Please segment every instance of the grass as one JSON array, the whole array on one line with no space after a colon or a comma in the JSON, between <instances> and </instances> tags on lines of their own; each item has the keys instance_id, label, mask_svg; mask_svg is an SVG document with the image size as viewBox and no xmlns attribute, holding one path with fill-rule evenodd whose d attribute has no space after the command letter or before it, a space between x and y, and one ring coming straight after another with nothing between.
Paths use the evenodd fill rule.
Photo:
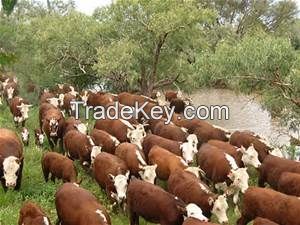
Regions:
<instances>
[{"instance_id":1,"label":"grass","mask_svg":"<svg viewBox=\"0 0 300 225\"><path fill-rule=\"evenodd\" d=\"M44 151L50 150L47 144L47 140L43 150L35 146L34 141L33 130L38 127L38 108L34 106L30 112L30 117L25 125L31 131L30 145L24 148L24 153L25 157L23 175L21 190L17 191L9 190L6 194L0 186L0 225L16 225L18 220L20 207L24 201L29 200L36 202L42 207L49 217L52 223L55 224L57 218L54 201L54 196L57 189L62 183L59 181L45 183L42 173L41 166L41 157ZM81 186L92 192L107 209L109 209L109 203L104 191L102 191L93 178L82 169L80 165L76 164L76 166L79 172L79 178L83 179ZM12 116L7 106L4 105L0 107L0 128L7 128L15 130L19 135L20 129L16 129L14 125ZM122 211L109 211L112 220L112 224L117 225L128 225L129 223L128 217ZM234 212L234 208L230 207L228 214L230 224L235 224L238 217ZM255 178L256 176L256 171L252 170L250 172L252 178L250 182L253 186L256 182ZM142 225L150 224L140 219ZM165 182L159 182L162 187L166 186ZM93 124L93 120L89 122L90 126ZM216 222L216 217L211 220Z\"/></svg>"}]
</instances>

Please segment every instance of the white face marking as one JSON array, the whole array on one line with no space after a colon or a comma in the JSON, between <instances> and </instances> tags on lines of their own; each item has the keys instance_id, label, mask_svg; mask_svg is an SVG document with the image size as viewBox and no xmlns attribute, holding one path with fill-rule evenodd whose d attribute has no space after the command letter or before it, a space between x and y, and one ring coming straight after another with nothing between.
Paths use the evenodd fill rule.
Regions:
<instances>
[{"instance_id":1,"label":"white face marking","mask_svg":"<svg viewBox=\"0 0 300 225\"><path fill-rule=\"evenodd\" d=\"M7 187L15 187L16 185L17 177L16 173L20 167L19 160L17 157L11 156L6 158L5 158L3 162L3 167L4 177L6 184Z\"/></svg>"},{"instance_id":2,"label":"white face marking","mask_svg":"<svg viewBox=\"0 0 300 225\"><path fill-rule=\"evenodd\" d=\"M44 225L50 225L48 218L44 216L43 219L43 221Z\"/></svg>"},{"instance_id":3,"label":"white face marking","mask_svg":"<svg viewBox=\"0 0 300 225\"><path fill-rule=\"evenodd\" d=\"M64 85L62 84L57 84L59 89L63 89Z\"/></svg>"},{"instance_id":4,"label":"white face marking","mask_svg":"<svg viewBox=\"0 0 300 225\"><path fill-rule=\"evenodd\" d=\"M139 150L136 150L136 153L137 159L140 165L144 166L147 165L141 154Z\"/></svg>"},{"instance_id":5,"label":"white face marking","mask_svg":"<svg viewBox=\"0 0 300 225\"><path fill-rule=\"evenodd\" d=\"M156 176L156 171L157 165L155 164L156 165L146 166L141 167L141 171L139 171L139 174L144 181L154 184Z\"/></svg>"},{"instance_id":6,"label":"white face marking","mask_svg":"<svg viewBox=\"0 0 300 225\"><path fill-rule=\"evenodd\" d=\"M146 133L143 126L142 127L138 126L137 127L137 128L132 130L128 128L127 131L127 137L130 141L132 143L138 146L139 149L142 149L142 144L143 140L146 135Z\"/></svg>"},{"instance_id":7,"label":"white face marking","mask_svg":"<svg viewBox=\"0 0 300 225\"><path fill-rule=\"evenodd\" d=\"M243 153L242 158L243 163L248 166L252 166L256 168L260 167L261 164L259 160L258 159L258 153L253 146L252 144L247 150L243 150L242 148L241 152Z\"/></svg>"},{"instance_id":8,"label":"white face marking","mask_svg":"<svg viewBox=\"0 0 300 225\"><path fill-rule=\"evenodd\" d=\"M29 133L28 129L24 128L21 133L22 140L25 142L27 142L29 139Z\"/></svg>"},{"instance_id":9,"label":"white face marking","mask_svg":"<svg viewBox=\"0 0 300 225\"><path fill-rule=\"evenodd\" d=\"M228 162L230 166L233 170L237 170L239 168L236 163L235 159L230 155L226 153L224 153L225 155L225 157Z\"/></svg>"},{"instance_id":10,"label":"white face marking","mask_svg":"<svg viewBox=\"0 0 300 225\"><path fill-rule=\"evenodd\" d=\"M182 150L182 156L184 159L188 164L193 162L194 156L198 151L197 147L197 143L195 146L193 143L189 142L186 142L180 145L180 149Z\"/></svg>"},{"instance_id":11,"label":"white face marking","mask_svg":"<svg viewBox=\"0 0 300 225\"><path fill-rule=\"evenodd\" d=\"M112 141L114 142L115 146L118 146L120 143L120 141L115 137L111 135L109 135Z\"/></svg>"},{"instance_id":12,"label":"white face marking","mask_svg":"<svg viewBox=\"0 0 300 225\"><path fill-rule=\"evenodd\" d=\"M87 134L88 131L87 124L79 123L81 124L76 124L74 125L77 130L81 133L83 134Z\"/></svg>"},{"instance_id":13,"label":"white face marking","mask_svg":"<svg viewBox=\"0 0 300 225\"><path fill-rule=\"evenodd\" d=\"M236 188L239 190L241 190L242 193L246 193L245 192L248 188L249 187L248 183L249 179L249 176L247 172L247 168L240 168L236 170L231 170L230 174L228 176L233 182L231 186L235 187Z\"/></svg>"},{"instance_id":14,"label":"white face marking","mask_svg":"<svg viewBox=\"0 0 300 225\"><path fill-rule=\"evenodd\" d=\"M29 108L33 106L32 105L28 105L23 103L22 102L20 106L17 106L17 107L20 111L22 115L22 119L24 120L28 119L28 116Z\"/></svg>"},{"instance_id":15,"label":"white face marking","mask_svg":"<svg viewBox=\"0 0 300 225\"><path fill-rule=\"evenodd\" d=\"M84 93L81 97L81 99L84 103L83 106L86 106L87 105L88 97L88 91L84 91Z\"/></svg>"},{"instance_id":16,"label":"white face marking","mask_svg":"<svg viewBox=\"0 0 300 225\"><path fill-rule=\"evenodd\" d=\"M44 142L44 135L42 134L40 134L39 133L38 138L40 144L41 146Z\"/></svg>"},{"instance_id":17,"label":"white face marking","mask_svg":"<svg viewBox=\"0 0 300 225\"><path fill-rule=\"evenodd\" d=\"M8 99L12 99L13 98L14 90L14 89L15 88L11 87L7 89L7 93Z\"/></svg>"},{"instance_id":18,"label":"white face marking","mask_svg":"<svg viewBox=\"0 0 300 225\"><path fill-rule=\"evenodd\" d=\"M284 158L284 156L282 152L279 148L275 148L274 150L270 151L270 154L274 156L281 157L279 158Z\"/></svg>"},{"instance_id":19,"label":"white face marking","mask_svg":"<svg viewBox=\"0 0 300 225\"><path fill-rule=\"evenodd\" d=\"M49 125L51 130L50 135L51 136L57 136L58 125L58 121L56 119L52 118L53 119L50 119ZM54 132L51 128L52 126L55 127L55 131Z\"/></svg>"},{"instance_id":20,"label":"white face marking","mask_svg":"<svg viewBox=\"0 0 300 225\"><path fill-rule=\"evenodd\" d=\"M107 221L106 217L102 211L103 210L97 209L96 211L96 215L97 214L102 218L104 223L107 223Z\"/></svg>"},{"instance_id":21,"label":"white face marking","mask_svg":"<svg viewBox=\"0 0 300 225\"><path fill-rule=\"evenodd\" d=\"M59 105L60 100L58 98L52 97L54 98L48 98L47 101L55 107L57 108L60 104Z\"/></svg>"},{"instance_id":22,"label":"white face marking","mask_svg":"<svg viewBox=\"0 0 300 225\"><path fill-rule=\"evenodd\" d=\"M218 219L219 223L223 224L224 223L228 223L228 218L226 213L228 209L228 205L226 197L227 196L221 195L215 200L213 207L212 212Z\"/></svg>"},{"instance_id":23,"label":"white face marking","mask_svg":"<svg viewBox=\"0 0 300 225\"><path fill-rule=\"evenodd\" d=\"M101 153L101 151L102 147L100 146L94 146L92 147L91 156L91 165L93 165L96 157L97 157L97 155Z\"/></svg>"},{"instance_id":24,"label":"white face marking","mask_svg":"<svg viewBox=\"0 0 300 225\"><path fill-rule=\"evenodd\" d=\"M127 173L124 175L120 174L116 176L115 177L111 175L112 180L113 178L114 185L116 189L117 193L116 194L117 199L115 199L119 202L122 202L126 197L126 193L128 184L128 180L130 172L128 170Z\"/></svg>"},{"instance_id":25,"label":"white face marking","mask_svg":"<svg viewBox=\"0 0 300 225\"><path fill-rule=\"evenodd\" d=\"M64 99L65 95L63 94L59 94L58 100L60 101L60 104L58 105L63 106L64 102Z\"/></svg>"},{"instance_id":26,"label":"white face marking","mask_svg":"<svg viewBox=\"0 0 300 225\"><path fill-rule=\"evenodd\" d=\"M195 204L193 203L191 203L187 205L186 208L187 213L187 217L195 218L199 220L204 222L208 222L208 218L204 216L202 211L200 207L199 207Z\"/></svg>"}]
</instances>

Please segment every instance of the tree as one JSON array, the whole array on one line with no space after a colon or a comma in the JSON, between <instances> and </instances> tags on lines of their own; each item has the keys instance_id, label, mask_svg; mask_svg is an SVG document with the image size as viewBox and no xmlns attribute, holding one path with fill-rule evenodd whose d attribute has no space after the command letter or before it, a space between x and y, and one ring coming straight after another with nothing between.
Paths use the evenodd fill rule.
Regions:
<instances>
[{"instance_id":1,"label":"tree","mask_svg":"<svg viewBox=\"0 0 300 225\"><path fill-rule=\"evenodd\" d=\"M17 0L1 0L3 10L6 14L7 15L9 16L13 11L16 4L17 4Z\"/></svg>"},{"instance_id":2,"label":"tree","mask_svg":"<svg viewBox=\"0 0 300 225\"><path fill-rule=\"evenodd\" d=\"M120 0L110 6L96 11L94 15L105 33L103 33L104 38L102 47L98 49L98 62L95 67L102 78L112 84L113 88L121 89L119 84L122 79L125 83L121 84L122 87L126 86L130 89L136 89L142 93L148 95L155 89L163 87L179 81L188 78L187 74L191 68L190 63L193 59L194 49L199 48L199 44L197 39L201 39L205 28L215 20L215 15L213 11L199 7L194 0L185 1L175 0L168 0L164 1L156 0L151 1L145 0ZM130 86L125 85L127 82Z\"/></svg>"}]
</instances>

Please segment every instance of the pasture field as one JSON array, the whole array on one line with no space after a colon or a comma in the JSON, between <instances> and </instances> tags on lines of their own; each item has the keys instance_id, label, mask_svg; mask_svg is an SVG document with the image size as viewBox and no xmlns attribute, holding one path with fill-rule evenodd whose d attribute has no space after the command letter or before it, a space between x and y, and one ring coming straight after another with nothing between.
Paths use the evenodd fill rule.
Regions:
<instances>
[{"instance_id":1,"label":"pasture field","mask_svg":"<svg viewBox=\"0 0 300 225\"><path fill-rule=\"evenodd\" d=\"M31 200L38 203L45 211L50 218L51 222L55 225L56 219L56 213L54 200L54 196L57 189L61 184L61 181L56 181L56 183L51 182L45 183L42 173L41 166L41 157L43 153L50 149L46 140L45 142L43 150L35 146L34 141L33 130L38 127L38 107L34 106L30 112L30 116L25 126L29 128L31 136L29 146L24 148L24 154L25 156L21 191L14 191L10 190L5 194L1 186L0 189L0 225L13 225L17 224L20 208L23 202L27 200ZM90 174L82 169L80 165L76 163L76 166L79 172L79 178L82 178L81 186L92 192L106 207L111 217L113 225L128 225L129 223L128 217L122 211L117 209L111 210L106 194L100 188ZM5 104L0 107L0 128L8 128L14 130L19 133L21 128L18 129L14 127L13 119L8 107ZM235 224L239 216L234 214L234 208L230 202L231 207L228 213L229 220L231 225ZM251 183L255 185L256 179L256 171L251 170L252 178ZM161 181L159 183L162 187L166 187L166 183ZM150 224L140 219L142 225ZM90 121L90 126L93 126L93 121ZM215 218L211 219L216 222Z\"/></svg>"}]
</instances>

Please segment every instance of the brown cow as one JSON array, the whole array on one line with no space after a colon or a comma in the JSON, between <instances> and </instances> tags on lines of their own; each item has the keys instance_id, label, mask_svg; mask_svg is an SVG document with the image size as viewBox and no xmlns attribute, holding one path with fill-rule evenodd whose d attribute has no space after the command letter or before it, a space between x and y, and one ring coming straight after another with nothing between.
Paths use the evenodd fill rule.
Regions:
<instances>
[{"instance_id":1,"label":"brown cow","mask_svg":"<svg viewBox=\"0 0 300 225\"><path fill-rule=\"evenodd\" d=\"M179 127L173 124L165 124L165 122L161 121L155 125L153 134L159 135L159 136L173 140L181 142L185 142L187 138L188 134L186 129L184 128Z\"/></svg>"},{"instance_id":2,"label":"brown cow","mask_svg":"<svg viewBox=\"0 0 300 225\"><path fill-rule=\"evenodd\" d=\"M140 176L143 180L148 181L146 182L154 183L156 176L155 169L156 171L157 165L152 166L148 166L145 161L145 157L142 151L138 149L136 145L129 143L122 143L116 148L115 155L122 159L123 159L131 173L131 175L138 177Z\"/></svg>"},{"instance_id":3,"label":"brown cow","mask_svg":"<svg viewBox=\"0 0 300 225\"><path fill-rule=\"evenodd\" d=\"M42 105L44 103L49 103L48 99L55 98L55 94L47 91L43 92L42 92L39 99L40 105Z\"/></svg>"},{"instance_id":4,"label":"brown cow","mask_svg":"<svg viewBox=\"0 0 300 225\"><path fill-rule=\"evenodd\" d=\"M68 132L67 132L63 138L64 149L68 156L73 160L78 159L83 166L90 166L91 164L91 156L93 149L96 146L90 136L88 136L76 130L72 130Z\"/></svg>"},{"instance_id":5,"label":"brown cow","mask_svg":"<svg viewBox=\"0 0 300 225\"><path fill-rule=\"evenodd\" d=\"M148 97L140 95L132 94L131 94L127 92L123 92L119 94L118 95L118 99L121 104L128 106L133 106L133 108L136 104L141 105L145 104L147 102L151 103L155 103L155 100L152 99Z\"/></svg>"},{"instance_id":6,"label":"brown cow","mask_svg":"<svg viewBox=\"0 0 300 225\"><path fill-rule=\"evenodd\" d=\"M35 144L40 147L43 145L45 136L41 129L39 128L38 128L34 130L35 138Z\"/></svg>"},{"instance_id":7,"label":"brown cow","mask_svg":"<svg viewBox=\"0 0 300 225\"><path fill-rule=\"evenodd\" d=\"M86 124L82 123L80 120L76 120L74 117L70 117L66 119L65 122L63 134L64 135L68 132L72 130L77 130L82 133L85 134L89 133L88 132L88 126L87 122Z\"/></svg>"},{"instance_id":8,"label":"brown cow","mask_svg":"<svg viewBox=\"0 0 300 225\"><path fill-rule=\"evenodd\" d=\"M110 103L114 102L113 97L113 96L107 93L101 92L97 92L99 93L91 93L88 95L87 104L89 106L94 106L92 107L101 106L105 106Z\"/></svg>"},{"instance_id":9,"label":"brown cow","mask_svg":"<svg viewBox=\"0 0 300 225\"><path fill-rule=\"evenodd\" d=\"M187 137L187 142L184 142L184 143L172 140L158 136L159 135L148 134L144 139L142 144L144 153L146 158L147 163L148 161L148 155L151 148L155 145L157 145L168 150L176 155L180 156L184 157L183 158L187 163L191 163L193 160L194 156L197 152L198 151L197 147L198 141L196 136L192 134Z\"/></svg>"},{"instance_id":10,"label":"brown cow","mask_svg":"<svg viewBox=\"0 0 300 225\"><path fill-rule=\"evenodd\" d=\"M97 182L106 192L108 197L113 201L118 201L116 202L121 203L125 200L128 181L130 171L123 160L116 156L105 152L102 152L97 156L93 165L93 170L94 176Z\"/></svg>"},{"instance_id":11,"label":"brown cow","mask_svg":"<svg viewBox=\"0 0 300 225\"><path fill-rule=\"evenodd\" d=\"M57 145L58 140L60 140L60 144L62 144L62 139L64 124L65 120L61 111L50 104L48 103L43 103L40 107L39 111L40 125L41 130L45 133L48 139L49 144L52 149Z\"/></svg>"},{"instance_id":12,"label":"brown cow","mask_svg":"<svg viewBox=\"0 0 300 225\"><path fill-rule=\"evenodd\" d=\"M199 168L190 167L189 168L187 163L179 156L177 156L167 150L156 145L151 148L151 149L149 153L149 163L153 165L157 165L156 173L159 178L163 180L167 180L168 179L170 174L177 169L188 170L190 170L196 173L200 172Z\"/></svg>"},{"instance_id":13,"label":"brown cow","mask_svg":"<svg viewBox=\"0 0 300 225\"><path fill-rule=\"evenodd\" d=\"M183 201L159 187L155 185L136 179L132 179L128 186L127 197L127 202L129 211L130 225L139 225L139 217L141 216L151 223L158 223L164 225L181 225L183 221L183 214L188 216L193 215L198 218L204 221L208 221L206 217L202 215L202 210L194 204L186 205Z\"/></svg>"},{"instance_id":14,"label":"brown cow","mask_svg":"<svg viewBox=\"0 0 300 225\"><path fill-rule=\"evenodd\" d=\"M105 131L118 139L121 143L124 142L130 141L132 143L137 145L140 149L142 148L141 144L143 140L143 139L146 135L146 133L142 124L134 125L129 122L126 120L121 119L115 120L106 119L102 119L96 121L94 128Z\"/></svg>"},{"instance_id":15,"label":"brown cow","mask_svg":"<svg viewBox=\"0 0 300 225\"><path fill-rule=\"evenodd\" d=\"M28 201L23 204L21 209L20 210L19 216L18 225L51 225L51 223L49 219L40 206L30 201Z\"/></svg>"},{"instance_id":16,"label":"brown cow","mask_svg":"<svg viewBox=\"0 0 300 225\"><path fill-rule=\"evenodd\" d=\"M99 202L94 195L88 191L82 188L77 185L70 183L64 183L58 190L55 195L55 202L58 219L57 224L72 225L111 225L111 220L109 215L104 207Z\"/></svg>"},{"instance_id":17,"label":"brown cow","mask_svg":"<svg viewBox=\"0 0 300 225\"><path fill-rule=\"evenodd\" d=\"M4 128L0 129L0 147L1 145L0 152L0 177L3 188L6 192L7 188L13 188L16 190L20 189L21 185L22 176L23 162L23 149L22 144L17 135L12 131Z\"/></svg>"},{"instance_id":18,"label":"brown cow","mask_svg":"<svg viewBox=\"0 0 300 225\"><path fill-rule=\"evenodd\" d=\"M102 147L102 151L114 154L115 152L116 147L120 144L119 140L115 137L111 135L105 131L96 129L93 129L90 134L90 135L93 139L95 143L95 145L100 146Z\"/></svg>"},{"instance_id":19,"label":"brown cow","mask_svg":"<svg viewBox=\"0 0 300 225\"><path fill-rule=\"evenodd\" d=\"M278 190L278 183L281 176L283 172L290 172L300 174L300 164L299 162L287 159L280 158L272 155L268 155L264 160L259 170L260 174L258 183L260 187L264 187L266 181L273 189Z\"/></svg>"},{"instance_id":20,"label":"brown cow","mask_svg":"<svg viewBox=\"0 0 300 225\"><path fill-rule=\"evenodd\" d=\"M279 225L279 224L264 218L258 217L253 221L253 225Z\"/></svg>"},{"instance_id":21,"label":"brown cow","mask_svg":"<svg viewBox=\"0 0 300 225\"><path fill-rule=\"evenodd\" d=\"M27 100L22 99L24 98L18 97L14 97L10 102L9 104L10 110L13 116L14 121L17 127L21 123L23 128L25 125L25 123L28 118L28 116L29 108L32 107Z\"/></svg>"},{"instance_id":22,"label":"brown cow","mask_svg":"<svg viewBox=\"0 0 300 225\"><path fill-rule=\"evenodd\" d=\"M56 178L58 179L62 179L64 183L65 182L70 182L74 183L77 182L77 171L74 165L72 160L58 153L54 152L48 152L43 155L42 160L42 169L44 177L46 182L48 182L49 174L51 174L51 179L54 183Z\"/></svg>"},{"instance_id":23,"label":"brown cow","mask_svg":"<svg viewBox=\"0 0 300 225\"><path fill-rule=\"evenodd\" d=\"M275 222L281 225L300 225L299 215L300 213L300 201L297 197L291 196L286 195L276 191L270 189L254 187L250 187L246 192L243 199L243 203L242 214L241 218L237 221L237 225L245 225L249 222L257 217L265 218Z\"/></svg>"},{"instance_id":24,"label":"brown cow","mask_svg":"<svg viewBox=\"0 0 300 225\"><path fill-rule=\"evenodd\" d=\"M300 174L297 173L283 172L280 177L279 181L278 182L278 191L290 195L292 195L300 197Z\"/></svg>"},{"instance_id":25,"label":"brown cow","mask_svg":"<svg viewBox=\"0 0 300 225\"><path fill-rule=\"evenodd\" d=\"M168 191L181 199L186 203L194 203L202 209L203 213L206 217L210 218L212 214L216 215L220 223L228 223L228 218L226 214L228 207L227 201L225 196L218 196L212 192L211 192L209 188L193 174L187 171L181 170L174 170L171 174L168 180Z\"/></svg>"},{"instance_id":26,"label":"brown cow","mask_svg":"<svg viewBox=\"0 0 300 225\"><path fill-rule=\"evenodd\" d=\"M239 168L236 163L233 157L221 150L214 146L207 144L203 144L199 150L197 157L197 163L200 167L205 173L207 178L210 179L213 184L218 184L226 182L228 186L230 184L235 188L234 199L234 203L237 203L240 190L243 194L247 190L248 184L249 176L247 172L247 168Z\"/></svg>"},{"instance_id":27,"label":"brown cow","mask_svg":"<svg viewBox=\"0 0 300 225\"><path fill-rule=\"evenodd\" d=\"M249 148L252 144L258 153L260 162L262 162L272 149L271 147L267 145L265 141L261 138L253 133L246 131L235 131L230 137L230 144L231 144L238 147L244 146L242 147Z\"/></svg>"},{"instance_id":28,"label":"brown cow","mask_svg":"<svg viewBox=\"0 0 300 225\"><path fill-rule=\"evenodd\" d=\"M178 98L181 99L182 97L182 92L180 91L176 91L168 90L170 91L166 91L165 94L165 99L170 102L174 99Z\"/></svg>"},{"instance_id":29,"label":"brown cow","mask_svg":"<svg viewBox=\"0 0 300 225\"><path fill-rule=\"evenodd\" d=\"M174 107L174 112L177 113L183 113L186 106L186 104L182 99L176 98L174 99L172 99L170 103L170 106L171 108Z\"/></svg>"},{"instance_id":30,"label":"brown cow","mask_svg":"<svg viewBox=\"0 0 300 225\"><path fill-rule=\"evenodd\" d=\"M61 107L63 111L64 110L69 116L75 115L75 109L76 111L75 104L72 104L70 103L76 101L76 95L74 95L71 93L67 93L65 94L61 94L63 97L63 101L62 101L63 103Z\"/></svg>"}]
</instances>

